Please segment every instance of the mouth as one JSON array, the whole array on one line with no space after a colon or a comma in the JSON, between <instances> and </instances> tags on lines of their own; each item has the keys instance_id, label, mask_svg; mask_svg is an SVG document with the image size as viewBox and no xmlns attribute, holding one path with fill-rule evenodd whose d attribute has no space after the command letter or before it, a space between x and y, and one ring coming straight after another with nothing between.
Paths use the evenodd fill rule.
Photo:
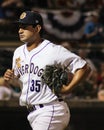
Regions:
<instances>
[{"instance_id":1,"label":"mouth","mask_svg":"<svg viewBox=\"0 0 104 130\"><path fill-rule=\"evenodd\" d=\"M19 35L20 38L24 38L24 35Z\"/></svg>"}]
</instances>

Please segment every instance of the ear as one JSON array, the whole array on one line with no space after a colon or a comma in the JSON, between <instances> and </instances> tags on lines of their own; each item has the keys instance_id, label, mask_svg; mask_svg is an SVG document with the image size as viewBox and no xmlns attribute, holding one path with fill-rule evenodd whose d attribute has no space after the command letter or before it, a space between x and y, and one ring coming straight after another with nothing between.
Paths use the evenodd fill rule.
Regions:
<instances>
[{"instance_id":1,"label":"ear","mask_svg":"<svg viewBox=\"0 0 104 130\"><path fill-rule=\"evenodd\" d=\"M37 32L39 33L41 29L41 26L39 25L35 26L37 27Z\"/></svg>"}]
</instances>

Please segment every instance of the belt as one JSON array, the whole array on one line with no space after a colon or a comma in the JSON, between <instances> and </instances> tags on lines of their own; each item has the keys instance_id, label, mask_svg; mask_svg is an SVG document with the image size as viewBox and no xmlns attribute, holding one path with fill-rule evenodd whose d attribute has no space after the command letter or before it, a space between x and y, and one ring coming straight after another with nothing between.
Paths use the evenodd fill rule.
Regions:
<instances>
[{"instance_id":1,"label":"belt","mask_svg":"<svg viewBox=\"0 0 104 130\"><path fill-rule=\"evenodd\" d=\"M37 105L30 105L32 106L28 105L27 108L27 109L29 113L38 109L44 107L44 105L43 104L39 104Z\"/></svg>"},{"instance_id":2,"label":"belt","mask_svg":"<svg viewBox=\"0 0 104 130\"><path fill-rule=\"evenodd\" d=\"M44 108L43 107L47 105L45 104L46 105L43 104L40 104L36 105L27 105L27 109L29 113L36 110L40 108ZM64 100L62 99L58 99L59 102L62 102ZM47 104L48 106L48 103ZM49 102L49 104L50 104L50 103Z\"/></svg>"}]
</instances>

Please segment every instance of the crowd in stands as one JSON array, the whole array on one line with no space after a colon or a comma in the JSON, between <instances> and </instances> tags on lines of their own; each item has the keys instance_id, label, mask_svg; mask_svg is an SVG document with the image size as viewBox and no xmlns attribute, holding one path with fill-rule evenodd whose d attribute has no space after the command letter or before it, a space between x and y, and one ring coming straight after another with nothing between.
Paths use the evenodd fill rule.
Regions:
<instances>
[{"instance_id":1,"label":"crowd in stands","mask_svg":"<svg viewBox=\"0 0 104 130\"><path fill-rule=\"evenodd\" d=\"M44 2L41 0L0 0L0 29L1 29L0 33L0 37L2 37L2 33L8 35L14 35L17 31L15 27L13 26L12 22L14 22L20 15L24 10L33 10L38 11L41 13L46 24L45 26L45 30L52 39L53 36L53 40L55 38L63 40L66 39L71 40L75 39L79 40L83 38L84 36L84 32L87 33L89 32L84 31L84 27L86 23L85 20L87 17L87 11L89 14L89 11L97 11L99 16L99 22L100 22L102 26L104 26L103 19L104 17L102 11L103 13L104 4L103 0L94 0L96 1L90 0L44 0ZM100 32L98 33L102 34L103 33L103 29L99 29ZM86 40L83 42L87 41L89 40Z\"/></svg>"},{"instance_id":2,"label":"crowd in stands","mask_svg":"<svg viewBox=\"0 0 104 130\"><path fill-rule=\"evenodd\" d=\"M104 40L104 29L103 25L99 20L99 14L96 12L92 12L89 17L90 17L88 21L86 22L84 32L84 36L87 43L90 43L95 44L99 42L100 43L102 43Z\"/></svg>"},{"instance_id":3,"label":"crowd in stands","mask_svg":"<svg viewBox=\"0 0 104 130\"><path fill-rule=\"evenodd\" d=\"M90 35L93 35L99 37L98 35L104 35L103 32L104 28L103 30L104 23L103 21L104 17L103 12L102 14L104 7L104 1L102 0L92 0L48 0L44 0L44 2L41 0L28 0L30 1L24 0L1 0L0 3L0 27L1 29L0 34L5 34L14 36L15 35L17 31L16 27L13 26L12 22L18 19L18 18L23 11L28 10L38 11L41 13L45 23L45 28L46 34L48 31L48 35L52 36L58 39L64 40L66 39L70 40L76 39L74 40L79 40L83 39L85 43L86 42L89 42L89 39L86 39L86 37L88 38L90 37L85 35L89 33L94 31L94 33ZM91 20L86 23L86 19L89 19L88 14L89 16L89 14L95 17L94 13L91 12L95 12L94 11L98 13L98 24L92 21ZM103 40L102 38L101 43ZM90 28L91 25L91 30Z\"/></svg>"},{"instance_id":4,"label":"crowd in stands","mask_svg":"<svg viewBox=\"0 0 104 130\"><path fill-rule=\"evenodd\" d=\"M90 64L93 71L90 74L86 81L82 83L69 95L67 95L71 98L75 97L82 98L97 98L101 100L104 100L104 49L99 47L95 48L91 46L90 50L86 48L80 48L79 44L81 43L86 45L88 44L95 45L95 43L100 46L100 43L104 43L104 9L104 0L43 0L30 0L1 0L0 3L0 35L1 39L4 35L4 40L6 40L7 36L11 34L12 36L16 35L17 31L16 27L11 26L11 23L19 17L20 13L24 11L25 10L37 10L41 13L43 18L45 22L45 35L46 39L47 37L57 43L55 44L60 44L66 48L73 51L79 55L83 58ZM18 97L20 93L20 89L15 87L20 85L15 81L10 84L7 84L3 81L2 77L4 73L7 68L11 68L12 59L13 51L9 51L5 49L1 49L0 52L0 96L1 94L0 99L5 99L7 100L13 97ZM4 90L1 88L5 88ZM5 97L5 93L7 94ZM48 32L48 37L47 35Z\"/></svg>"}]
</instances>

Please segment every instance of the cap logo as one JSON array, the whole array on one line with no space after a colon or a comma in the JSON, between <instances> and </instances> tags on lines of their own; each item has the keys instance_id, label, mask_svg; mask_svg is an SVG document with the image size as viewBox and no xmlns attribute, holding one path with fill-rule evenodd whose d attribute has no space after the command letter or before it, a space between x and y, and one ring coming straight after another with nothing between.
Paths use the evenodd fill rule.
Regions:
<instances>
[{"instance_id":1,"label":"cap logo","mask_svg":"<svg viewBox=\"0 0 104 130\"><path fill-rule=\"evenodd\" d=\"M20 19L24 19L26 17L26 13L24 12L20 15Z\"/></svg>"}]
</instances>

